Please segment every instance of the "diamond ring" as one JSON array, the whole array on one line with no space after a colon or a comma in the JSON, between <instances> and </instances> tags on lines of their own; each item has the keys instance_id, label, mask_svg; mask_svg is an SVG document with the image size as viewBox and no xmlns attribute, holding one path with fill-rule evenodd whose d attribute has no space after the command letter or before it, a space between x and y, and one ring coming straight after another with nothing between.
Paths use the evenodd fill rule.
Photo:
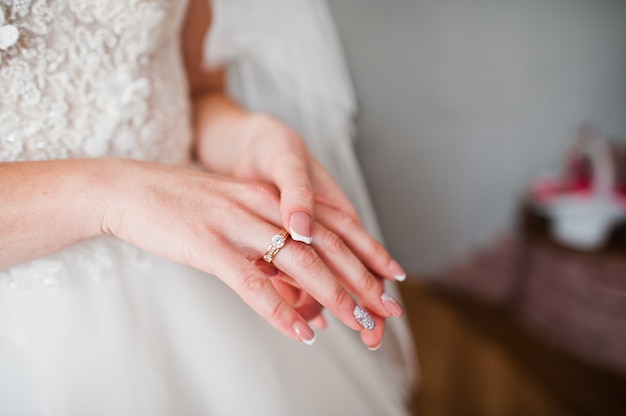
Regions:
<instances>
[{"instance_id":1,"label":"diamond ring","mask_svg":"<svg viewBox=\"0 0 626 416\"><path fill-rule=\"evenodd\" d=\"M285 244L286 240L289 235L285 229L281 229L279 233L272 237L271 244L264 255L262 259L268 263L272 263L274 258Z\"/></svg>"}]
</instances>

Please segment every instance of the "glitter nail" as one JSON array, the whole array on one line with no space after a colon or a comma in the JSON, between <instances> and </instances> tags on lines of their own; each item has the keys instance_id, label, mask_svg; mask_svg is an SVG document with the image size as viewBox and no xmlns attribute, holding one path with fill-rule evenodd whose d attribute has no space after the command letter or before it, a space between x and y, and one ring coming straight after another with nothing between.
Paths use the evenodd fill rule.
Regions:
<instances>
[{"instance_id":1,"label":"glitter nail","mask_svg":"<svg viewBox=\"0 0 626 416\"><path fill-rule=\"evenodd\" d=\"M371 316L362 306L356 305L353 311L353 314L356 320L363 328L372 331L375 327L375 321Z\"/></svg>"}]
</instances>

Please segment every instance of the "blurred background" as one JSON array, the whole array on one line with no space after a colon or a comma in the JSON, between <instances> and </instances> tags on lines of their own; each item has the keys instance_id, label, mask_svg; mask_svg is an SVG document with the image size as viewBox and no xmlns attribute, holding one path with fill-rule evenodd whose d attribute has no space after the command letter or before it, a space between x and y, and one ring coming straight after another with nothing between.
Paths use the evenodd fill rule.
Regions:
<instances>
[{"instance_id":1,"label":"blurred background","mask_svg":"<svg viewBox=\"0 0 626 416\"><path fill-rule=\"evenodd\" d=\"M596 135L608 138L607 151L616 182L626 167L619 155L626 143L626 2L622 0L548 0L402 1L347 0L329 3L343 44L359 100L357 150L389 249L412 276L403 290L422 364L422 387L414 405L425 415L594 414L626 414L626 244L621 215L625 212L623 183L615 183L614 214L601 210L587 212L586 224L604 222L602 243L583 250L554 239L554 216L534 204L530 184L549 173L560 172L559 193L566 194L583 189L585 197L593 196L593 159L584 148L572 157L572 147L581 136L580 124L593 121Z\"/></svg>"},{"instance_id":2,"label":"blurred background","mask_svg":"<svg viewBox=\"0 0 626 416\"><path fill-rule=\"evenodd\" d=\"M464 255L476 244L484 243L511 226L519 199L530 179L542 172L556 167L581 122L592 120L608 134L626 136L626 3L622 0L448 0L378 1L372 0L328 1L338 28L359 100L357 151L390 249L407 269L416 272L435 270Z\"/></svg>"}]
</instances>

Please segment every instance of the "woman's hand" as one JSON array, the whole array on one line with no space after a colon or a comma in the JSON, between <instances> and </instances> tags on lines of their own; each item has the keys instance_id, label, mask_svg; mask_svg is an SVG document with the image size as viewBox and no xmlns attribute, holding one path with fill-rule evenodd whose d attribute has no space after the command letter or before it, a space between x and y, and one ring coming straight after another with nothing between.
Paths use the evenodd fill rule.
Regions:
<instances>
[{"instance_id":1,"label":"woman's hand","mask_svg":"<svg viewBox=\"0 0 626 416\"><path fill-rule=\"evenodd\" d=\"M301 138L284 124L267 115L249 113L244 111L226 97L219 94L210 94L196 100L197 155L202 164L210 170L247 180L263 182L276 187L280 193L281 224L291 232L292 238L310 244L312 239L314 219L341 236L343 240L373 273L382 278L393 280L403 280L406 276L405 271L391 257L384 247L363 229L355 209L333 178L311 154Z\"/></svg>"},{"instance_id":2,"label":"woman's hand","mask_svg":"<svg viewBox=\"0 0 626 416\"><path fill-rule=\"evenodd\" d=\"M258 183L236 180L192 170L134 161L120 160L111 162L110 175L117 178L106 193L107 197L102 225L103 230L155 254L217 276L241 296L243 300L279 330L291 338L309 341L315 336L306 322L320 312L316 305L306 299L303 304L291 303L278 293L271 280L255 263L263 256L272 238L281 228L278 192L272 187ZM381 281L375 278L343 242L341 238L318 222L313 228L314 247L295 241L288 241L273 261L280 273L293 279L295 285L305 291L349 327L355 330L363 329L355 319L354 312L357 305L352 296L365 308L372 313L377 328L363 332L363 340L370 348L380 344L384 330L384 317L392 316L388 305L381 296L383 290Z\"/></svg>"},{"instance_id":3,"label":"woman's hand","mask_svg":"<svg viewBox=\"0 0 626 416\"><path fill-rule=\"evenodd\" d=\"M208 170L237 178L266 184L278 190L280 197L276 207L277 223L291 232L293 239L314 245L310 255L323 258L327 265L343 283L352 289L352 293L373 312L378 323L376 331L362 333L365 343L372 348L380 342L385 317L402 314L401 307L383 292L383 285L379 278L402 280L406 274L379 243L363 230L355 210L333 179L311 155L301 138L285 126L268 116L248 113L225 95L225 72L220 69L207 71L204 64L203 47L211 16L207 2L190 2L183 33L183 42L185 62L194 108L197 157ZM297 270L291 270L279 263L287 256L281 254L275 262L286 276L296 277ZM308 291L306 282L298 281L296 286ZM306 298L307 294L301 294L298 298Z\"/></svg>"},{"instance_id":4,"label":"woman's hand","mask_svg":"<svg viewBox=\"0 0 626 416\"><path fill-rule=\"evenodd\" d=\"M317 204L323 204L338 211L348 228L335 228L329 222L328 227L338 233L348 245L373 272L382 278L402 280L407 276L404 271L382 246L371 237L363 240L354 237L362 235L362 228L355 209L331 176L310 153L302 139L284 124L267 115L251 113L245 110L227 96L225 89L225 72L222 67L208 71L204 64L203 46L211 17L211 11L206 2L192 1L190 5L183 33L183 42L185 62L194 108L194 123L196 139L196 157L210 171L248 180L264 182L278 189L281 196L280 207L281 223L295 239L309 244L312 237L314 221L328 222L316 212Z\"/></svg>"},{"instance_id":5,"label":"woman's hand","mask_svg":"<svg viewBox=\"0 0 626 416\"><path fill-rule=\"evenodd\" d=\"M268 116L246 113L224 98L210 96L205 99L198 100L196 112L199 132L198 155L201 162L210 169L242 179L266 183L276 187L280 194L281 225L290 231L293 238L312 245L334 273L345 278L348 290L354 293L366 293L369 305L380 301L382 295L385 299L386 312L378 315L381 328L385 317L402 315L402 308L386 294L379 278L403 280L405 273L379 242L366 232L359 220L356 211L339 186L325 169L311 155L301 138L283 124ZM370 333L364 331L362 335L366 344L371 346ZM224 146L229 148L228 157L217 157L224 154ZM209 114L209 122L203 122L202 114ZM219 113L225 118L217 118Z\"/></svg>"}]
</instances>

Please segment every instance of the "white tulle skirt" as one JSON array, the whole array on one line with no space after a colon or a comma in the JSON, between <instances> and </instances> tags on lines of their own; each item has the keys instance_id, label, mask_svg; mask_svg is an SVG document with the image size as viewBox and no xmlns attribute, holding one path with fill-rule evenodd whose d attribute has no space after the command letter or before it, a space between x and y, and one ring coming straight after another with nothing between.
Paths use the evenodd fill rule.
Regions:
<instances>
[{"instance_id":1,"label":"white tulle skirt","mask_svg":"<svg viewBox=\"0 0 626 416\"><path fill-rule=\"evenodd\" d=\"M389 335L380 350L372 352L362 345L358 334L332 319L328 330L319 334L315 344L310 347L286 338L258 316L218 279L162 259L142 254L142 264L101 271L97 280L85 276L82 268L76 267L52 288L32 282L28 287L0 287L0 415L372 415L403 415L408 392L406 363L397 338ZM125 244L106 237L86 244L109 245Z\"/></svg>"}]
</instances>

